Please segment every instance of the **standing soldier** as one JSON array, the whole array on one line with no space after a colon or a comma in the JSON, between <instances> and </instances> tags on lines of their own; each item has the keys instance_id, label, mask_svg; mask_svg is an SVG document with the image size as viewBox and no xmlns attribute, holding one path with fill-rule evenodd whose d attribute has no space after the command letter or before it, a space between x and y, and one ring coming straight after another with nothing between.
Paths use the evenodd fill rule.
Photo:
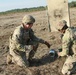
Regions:
<instances>
[{"instance_id":1,"label":"standing soldier","mask_svg":"<svg viewBox=\"0 0 76 75\"><path fill-rule=\"evenodd\" d=\"M17 65L22 66L28 67L29 65L29 61L33 60L32 59L32 58L37 50L39 43L41 43L47 45L48 48L50 48L50 44L48 42L36 37L34 34L33 30L30 28L32 27L34 22L35 22L35 19L30 15L25 15L22 20L22 24L15 29L14 33L10 36L9 41L10 42L9 45L9 54L7 56L7 64L11 63L12 62L16 63ZM30 50L28 60L26 58L26 51L30 46L31 52Z\"/></svg>"},{"instance_id":2,"label":"standing soldier","mask_svg":"<svg viewBox=\"0 0 76 75\"><path fill-rule=\"evenodd\" d=\"M67 24L68 23L64 20L63 20L59 22L58 27L58 31L59 31L63 34L62 41L62 51L57 53L59 54L57 55L62 56L67 56L67 58L64 64L62 69L62 73L66 75L69 75L75 72L76 70L76 28L72 27L68 27Z\"/></svg>"}]
</instances>

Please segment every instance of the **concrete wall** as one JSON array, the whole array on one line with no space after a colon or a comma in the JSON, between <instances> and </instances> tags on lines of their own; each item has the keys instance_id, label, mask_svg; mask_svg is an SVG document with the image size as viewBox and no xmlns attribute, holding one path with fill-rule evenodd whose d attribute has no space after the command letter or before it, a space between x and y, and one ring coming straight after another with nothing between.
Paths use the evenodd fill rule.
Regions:
<instances>
[{"instance_id":1,"label":"concrete wall","mask_svg":"<svg viewBox=\"0 0 76 75\"><path fill-rule=\"evenodd\" d=\"M57 29L56 28L60 20L66 20L67 21L67 25L70 26L69 15L68 4L68 0L47 0L48 11L48 15L51 28L52 31L57 31Z\"/></svg>"}]
</instances>

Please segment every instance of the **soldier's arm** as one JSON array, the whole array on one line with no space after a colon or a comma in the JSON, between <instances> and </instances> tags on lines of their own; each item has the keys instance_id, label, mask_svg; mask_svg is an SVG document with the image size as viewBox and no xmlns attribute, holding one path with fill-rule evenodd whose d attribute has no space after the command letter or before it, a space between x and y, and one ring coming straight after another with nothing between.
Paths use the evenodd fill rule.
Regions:
<instances>
[{"instance_id":1,"label":"soldier's arm","mask_svg":"<svg viewBox=\"0 0 76 75\"><path fill-rule=\"evenodd\" d=\"M70 33L67 31L63 37L62 40L62 52L59 53L60 56L67 56L69 53L69 49L71 42Z\"/></svg>"},{"instance_id":2,"label":"soldier's arm","mask_svg":"<svg viewBox=\"0 0 76 75\"><path fill-rule=\"evenodd\" d=\"M35 36L33 30L31 28L30 35L31 39L34 41L39 42L44 44L46 42L44 40Z\"/></svg>"},{"instance_id":3,"label":"soldier's arm","mask_svg":"<svg viewBox=\"0 0 76 75\"><path fill-rule=\"evenodd\" d=\"M16 28L13 34L13 37L12 38L17 49L17 50L22 51L26 52L25 51L25 48L23 44L22 43L22 39L21 28Z\"/></svg>"}]
</instances>

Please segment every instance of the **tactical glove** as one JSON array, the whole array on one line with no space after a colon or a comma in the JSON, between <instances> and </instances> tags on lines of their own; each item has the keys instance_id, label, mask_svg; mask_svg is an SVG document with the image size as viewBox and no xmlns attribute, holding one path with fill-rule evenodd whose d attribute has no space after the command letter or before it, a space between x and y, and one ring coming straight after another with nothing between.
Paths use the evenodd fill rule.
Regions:
<instances>
[{"instance_id":1,"label":"tactical glove","mask_svg":"<svg viewBox=\"0 0 76 75\"><path fill-rule=\"evenodd\" d=\"M47 46L49 49L51 45L50 45L46 40L44 44L47 45Z\"/></svg>"}]
</instances>

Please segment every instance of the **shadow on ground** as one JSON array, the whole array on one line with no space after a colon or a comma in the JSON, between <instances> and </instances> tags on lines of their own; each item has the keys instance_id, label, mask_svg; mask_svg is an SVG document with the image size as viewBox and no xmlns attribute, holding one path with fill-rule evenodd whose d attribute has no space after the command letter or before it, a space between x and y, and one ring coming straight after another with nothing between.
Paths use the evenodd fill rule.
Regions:
<instances>
[{"instance_id":1,"label":"shadow on ground","mask_svg":"<svg viewBox=\"0 0 76 75\"><path fill-rule=\"evenodd\" d=\"M57 57L59 56L55 55L55 57L51 57L50 54L47 54L40 59L32 59L32 61L30 61L30 65L31 67L35 66L39 66L44 65L48 63L55 62L53 61L57 60Z\"/></svg>"}]
</instances>

